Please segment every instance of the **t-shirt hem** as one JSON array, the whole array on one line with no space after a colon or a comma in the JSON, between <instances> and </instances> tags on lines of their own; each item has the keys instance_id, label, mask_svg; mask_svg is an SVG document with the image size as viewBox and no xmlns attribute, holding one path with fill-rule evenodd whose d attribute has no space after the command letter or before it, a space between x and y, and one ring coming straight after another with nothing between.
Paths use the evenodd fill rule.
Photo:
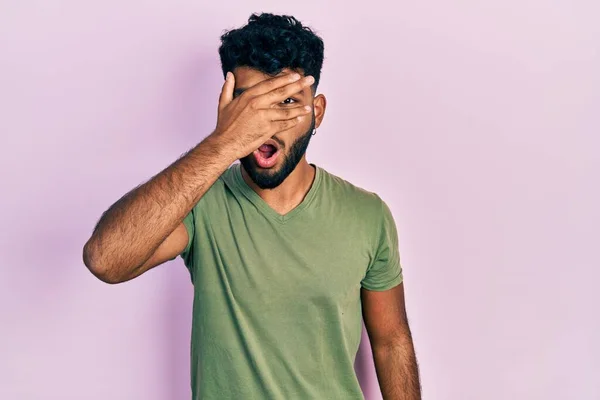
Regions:
<instances>
[{"instance_id":1,"label":"t-shirt hem","mask_svg":"<svg viewBox=\"0 0 600 400\"><path fill-rule=\"evenodd\" d=\"M388 282L384 285L375 285L361 284L362 287L368 290L373 291L383 291L388 290L398 285L403 282L403 276L404 275L400 274L392 280Z\"/></svg>"}]
</instances>

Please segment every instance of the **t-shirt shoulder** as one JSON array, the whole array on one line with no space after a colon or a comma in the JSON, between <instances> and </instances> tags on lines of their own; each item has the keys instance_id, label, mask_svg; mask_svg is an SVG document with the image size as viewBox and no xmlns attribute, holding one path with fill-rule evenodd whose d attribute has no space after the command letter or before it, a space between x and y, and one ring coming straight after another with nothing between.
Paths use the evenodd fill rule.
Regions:
<instances>
[{"instance_id":1,"label":"t-shirt shoulder","mask_svg":"<svg viewBox=\"0 0 600 400\"><path fill-rule=\"evenodd\" d=\"M331 173L327 173L329 183L333 192L338 194L343 201L354 209L364 223L366 231L369 232L369 240L373 256L361 285L365 289L375 291L383 291L395 287L403 281L403 273L400 261L397 227L391 211L388 205L377 193L367 190Z\"/></svg>"},{"instance_id":2,"label":"t-shirt shoulder","mask_svg":"<svg viewBox=\"0 0 600 400\"><path fill-rule=\"evenodd\" d=\"M374 256L369 266L368 266L366 275L361 282L361 286L367 290L378 291L382 291L390 289L398 285L403 282L403 270L400 262L399 243L397 228L394 218L390 209L386 202L377 195L375 195L379 200L379 215L377 219L378 223L372 237L377 240L374 249Z\"/></svg>"},{"instance_id":3,"label":"t-shirt shoulder","mask_svg":"<svg viewBox=\"0 0 600 400\"><path fill-rule=\"evenodd\" d=\"M352 183L347 180L329 172L326 172L324 181L329 190L328 194L333 194L346 203L351 202L353 207L370 218L377 217L381 210L381 199L376 193L363 188Z\"/></svg>"}]
</instances>

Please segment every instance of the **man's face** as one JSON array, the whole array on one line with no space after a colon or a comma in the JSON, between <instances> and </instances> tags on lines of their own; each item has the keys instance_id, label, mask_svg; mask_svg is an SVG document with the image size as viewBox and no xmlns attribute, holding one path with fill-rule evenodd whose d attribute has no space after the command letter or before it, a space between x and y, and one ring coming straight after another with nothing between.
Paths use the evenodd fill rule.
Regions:
<instances>
[{"instance_id":1,"label":"man's face","mask_svg":"<svg viewBox=\"0 0 600 400\"><path fill-rule=\"evenodd\" d=\"M252 180L262 189L271 189L279 186L296 167L305 155L306 150L310 141L315 124L315 115L313 110L311 121L304 121L299 123L291 129L278 133L271 138L279 144L280 152L273 166L266 168L260 167L253 153L240 159L242 165ZM235 90L238 95L241 89L247 89L264 80L272 77L249 67L238 67L234 71L236 85ZM308 87L301 92L293 95L275 107L287 108L308 105L313 106L312 88ZM284 69L280 74L291 73L289 69Z\"/></svg>"}]
</instances>

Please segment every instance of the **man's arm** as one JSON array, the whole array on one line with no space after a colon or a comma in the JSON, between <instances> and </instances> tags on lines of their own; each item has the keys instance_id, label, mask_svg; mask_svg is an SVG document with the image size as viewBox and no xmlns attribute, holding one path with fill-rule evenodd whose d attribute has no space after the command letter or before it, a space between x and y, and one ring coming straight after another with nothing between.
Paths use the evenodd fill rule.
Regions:
<instances>
[{"instance_id":1,"label":"man's arm","mask_svg":"<svg viewBox=\"0 0 600 400\"><path fill-rule=\"evenodd\" d=\"M101 280L108 283L119 283L135 278L151 268L173 258L183 251L187 243L188 235L182 221L200 199L234 160L231 152L224 151L225 147L213 136L209 136L186 154L150 180L134 189L125 195L104 212L84 248L83 256L84 262L90 271Z\"/></svg>"},{"instance_id":2,"label":"man's arm","mask_svg":"<svg viewBox=\"0 0 600 400\"><path fill-rule=\"evenodd\" d=\"M421 400L421 394L418 367L411 334L406 314L403 283L400 284L391 289L383 291L372 291L361 288L361 298L363 310L363 317L370 341L379 384L384 400Z\"/></svg>"},{"instance_id":3,"label":"man's arm","mask_svg":"<svg viewBox=\"0 0 600 400\"><path fill-rule=\"evenodd\" d=\"M302 79L299 74L284 74L258 83L234 99L235 76L229 71L219 98L218 119L215 131L182 157L148 181L123 196L104 213L83 249L83 260L88 269L101 280L108 283L118 283L132 279L153 267L173 258L184 250L188 238L186 229L182 222L185 217L225 170L236 160L248 155L273 135L291 128L306 119L311 110L304 107L280 108L271 107L314 83L314 78L309 76Z\"/></svg>"}]
</instances>

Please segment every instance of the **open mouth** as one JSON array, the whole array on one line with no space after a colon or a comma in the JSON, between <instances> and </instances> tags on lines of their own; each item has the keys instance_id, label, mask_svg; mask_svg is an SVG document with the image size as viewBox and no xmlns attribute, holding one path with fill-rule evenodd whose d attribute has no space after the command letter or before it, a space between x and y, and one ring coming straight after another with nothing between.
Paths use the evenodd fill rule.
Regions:
<instances>
[{"instance_id":1,"label":"open mouth","mask_svg":"<svg viewBox=\"0 0 600 400\"><path fill-rule=\"evenodd\" d=\"M253 152L254 157L259 167L264 168L269 168L275 165L277 159L280 152L279 146L277 144L274 140L270 139Z\"/></svg>"},{"instance_id":2,"label":"open mouth","mask_svg":"<svg viewBox=\"0 0 600 400\"><path fill-rule=\"evenodd\" d=\"M264 144L260 146L258 150L260 151L262 156L267 159L277 152L277 147L271 144Z\"/></svg>"}]
</instances>

